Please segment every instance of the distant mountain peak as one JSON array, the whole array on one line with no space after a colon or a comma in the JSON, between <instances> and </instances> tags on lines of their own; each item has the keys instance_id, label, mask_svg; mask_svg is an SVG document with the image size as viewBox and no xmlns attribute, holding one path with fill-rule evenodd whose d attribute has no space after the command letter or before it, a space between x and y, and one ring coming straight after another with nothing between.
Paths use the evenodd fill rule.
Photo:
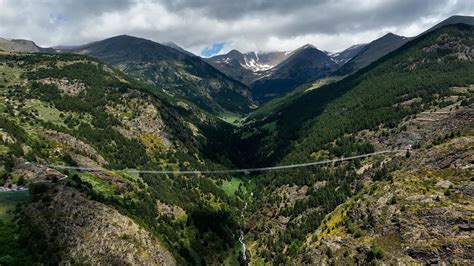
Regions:
<instances>
[{"instance_id":1,"label":"distant mountain peak","mask_svg":"<svg viewBox=\"0 0 474 266\"><path fill-rule=\"evenodd\" d=\"M136 37L131 35L125 34L121 34L116 36L117 37L127 37L138 38Z\"/></svg>"},{"instance_id":2,"label":"distant mountain peak","mask_svg":"<svg viewBox=\"0 0 474 266\"><path fill-rule=\"evenodd\" d=\"M336 69L338 66L326 53L318 49L311 44L307 44L299 48L287 56L284 60L269 71L268 74L263 77L252 84L253 92L255 98L261 101L266 101L289 92L300 85L316 80L327 75Z\"/></svg>"},{"instance_id":3,"label":"distant mountain peak","mask_svg":"<svg viewBox=\"0 0 474 266\"><path fill-rule=\"evenodd\" d=\"M299 48L304 49L317 49L314 45L307 43L309 44L306 44Z\"/></svg>"},{"instance_id":4,"label":"distant mountain peak","mask_svg":"<svg viewBox=\"0 0 474 266\"><path fill-rule=\"evenodd\" d=\"M342 51L334 53L328 53L328 54L335 63L339 65L343 65L363 51L363 49L368 45L366 44L355 44L357 45L353 45Z\"/></svg>"},{"instance_id":5,"label":"distant mountain peak","mask_svg":"<svg viewBox=\"0 0 474 266\"><path fill-rule=\"evenodd\" d=\"M474 25L474 16L452 15L454 16L452 16L440 22L429 29L425 31L418 36L420 36L427 33L442 27L445 26L455 24L461 24Z\"/></svg>"},{"instance_id":6,"label":"distant mountain peak","mask_svg":"<svg viewBox=\"0 0 474 266\"><path fill-rule=\"evenodd\" d=\"M226 54L226 55L231 56L242 56L243 54L239 51L235 49L233 49Z\"/></svg>"},{"instance_id":7,"label":"distant mountain peak","mask_svg":"<svg viewBox=\"0 0 474 266\"><path fill-rule=\"evenodd\" d=\"M162 43L164 45L172 48L188 55L193 56L197 56L192 53L186 50L179 45L171 41L166 42Z\"/></svg>"},{"instance_id":8,"label":"distant mountain peak","mask_svg":"<svg viewBox=\"0 0 474 266\"><path fill-rule=\"evenodd\" d=\"M399 36L391 32L389 32L387 33L383 36L388 36L386 37L391 36Z\"/></svg>"},{"instance_id":9,"label":"distant mountain peak","mask_svg":"<svg viewBox=\"0 0 474 266\"><path fill-rule=\"evenodd\" d=\"M253 51L245 53L245 55L258 58L258 53L257 53Z\"/></svg>"},{"instance_id":10,"label":"distant mountain peak","mask_svg":"<svg viewBox=\"0 0 474 266\"><path fill-rule=\"evenodd\" d=\"M357 53L340 68L336 73L338 75L346 75L351 73L366 66L392 51L397 49L406 43L410 38L402 36L390 32L377 39L363 46L356 49Z\"/></svg>"},{"instance_id":11,"label":"distant mountain peak","mask_svg":"<svg viewBox=\"0 0 474 266\"><path fill-rule=\"evenodd\" d=\"M20 39L12 39L0 38L0 50L11 52L23 52L34 53L43 51L47 50L40 47L36 45L36 43L30 40Z\"/></svg>"},{"instance_id":12,"label":"distant mountain peak","mask_svg":"<svg viewBox=\"0 0 474 266\"><path fill-rule=\"evenodd\" d=\"M205 60L211 64L216 68L234 79L240 81L245 84L250 85L253 81L266 75L267 71L275 67L287 58L290 53L284 52L258 52L252 51L244 53L234 49L225 54L214 56Z\"/></svg>"},{"instance_id":13,"label":"distant mountain peak","mask_svg":"<svg viewBox=\"0 0 474 266\"><path fill-rule=\"evenodd\" d=\"M391 32L389 32L387 33L380 38L379 39L389 38L394 39L394 38L397 39L403 39L407 37L399 35L398 35Z\"/></svg>"},{"instance_id":14,"label":"distant mountain peak","mask_svg":"<svg viewBox=\"0 0 474 266\"><path fill-rule=\"evenodd\" d=\"M128 39L143 39L141 38L125 34L122 34L120 35L113 36L104 40L110 40L125 39L125 40Z\"/></svg>"},{"instance_id":15,"label":"distant mountain peak","mask_svg":"<svg viewBox=\"0 0 474 266\"><path fill-rule=\"evenodd\" d=\"M456 15L454 15L444 20L443 22L447 22L456 23L469 22L467 23L474 21L474 16Z\"/></svg>"},{"instance_id":16,"label":"distant mountain peak","mask_svg":"<svg viewBox=\"0 0 474 266\"><path fill-rule=\"evenodd\" d=\"M156 43L152 41L147 39L142 38L124 34L120 35L118 35L107 38L99 41L93 42L81 46L88 46L99 43L104 43L123 44L130 44L130 42L134 42L147 43L147 42L152 43Z\"/></svg>"},{"instance_id":17,"label":"distant mountain peak","mask_svg":"<svg viewBox=\"0 0 474 266\"><path fill-rule=\"evenodd\" d=\"M328 53L321 50L315 47L315 46L311 44L307 44L305 45L304 45L292 52L285 61L301 53L306 53L318 55L318 57L321 56L328 56Z\"/></svg>"}]
</instances>

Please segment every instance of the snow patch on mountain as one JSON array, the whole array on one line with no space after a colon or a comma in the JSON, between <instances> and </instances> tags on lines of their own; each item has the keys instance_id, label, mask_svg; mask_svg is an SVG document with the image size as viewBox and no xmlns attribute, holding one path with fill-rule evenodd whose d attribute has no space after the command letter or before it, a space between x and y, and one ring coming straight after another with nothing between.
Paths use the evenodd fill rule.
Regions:
<instances>
[{"instance_id":1,"label":"snow patch on mountain","mask_svg":"<svg viewBox=\"0 0 474 266\"><path fill-rule=\"evenodd\" d=\"M331 60L337 64L341 65L349 61L359 53L363 47L367 45L368 44L356 44L342 51L334 53L328 52L325 53L331 58Z\"/></svg>"},{"instance_id":2,"label":"snow patch on mountain","mask_svg":"<svg viewBox=\"0 0 474 266\"><path fill-rule=\"evenodd\" d=\"M272 68L274 65L265 64L261 64L258 62L259 60L257 55L256 58L257 59L244 57L244 64L241 64L241 66L254 72L264 71Z\"/></svg>"}]
</instances>

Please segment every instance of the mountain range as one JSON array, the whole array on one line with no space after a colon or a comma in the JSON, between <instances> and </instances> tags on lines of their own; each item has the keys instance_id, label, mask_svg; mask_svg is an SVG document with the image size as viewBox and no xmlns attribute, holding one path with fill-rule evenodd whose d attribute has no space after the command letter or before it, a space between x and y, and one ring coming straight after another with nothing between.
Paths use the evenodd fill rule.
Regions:
<instances>
[{"instance_id":1,"label":"mountain range","mask_svg":"<svg viewBox=\"0 0 474 266\"><path fill-rule=\"evenodd\" d=\"M419 35L410 38L389 34L369 43L352 46L338 53L323 52L309 43L293 51L242 53L236 50L209 58L198 57L173 43L159 43L140 38L123 35L83 45L42 48L31 41L0 39L0 231L0 265L65 264L216 265L443 264L468 265L473 263L472 208L474 204L472 163L474 139L474 17L454 16Z\"/></svg>"},{"instance_id":2,"label":"mountain range","mask_svg":"<svg viewBox=\"0 0 474 266\"><path fill-rule=\"evenodd\" d=\"M216 114L229 112L238 113L247 113L255 107L248 87L224 75L198 57L188 53L180 51L174 48L147 40L129 36L123 35L70 49L65 52L90 55L104 61L145 82L156 86L169 95L181 97L193 103L206 111Z\"/></svg>"},{"instance_id":3,"label":"mountain range","mask_svg":"<svg viewBox=\"0 0 474 266\"><path fill-rule=\"evenodd\" d=\"M244 53L234 50L222 55L218 55L208 58L200 58L172 42L160 44L152 41L125 35L113 37L105 40L78 46L59 46L51 48L42 48L28 40L0 40L0 49L8 51L27 52L51 52L88 54L111 64L149 84L160 85L162 91L188 100L209 112L223 116L241 116L248 113L262 103L290 92L299 86L323 78L334 76L343 76L353 73L395 50L413 38L399 36L391 32L369 43L354 45L338 53L323 52L309 43L293 51L271 52L252 52ZM472 17L464 16L452 16L420 34L420 36L442 26L459 23L474 25ZM131 44L139 49L130 49ZM165 76L166 80L159 77Z\"/></svg>"},{"instance_id":4,"label":"mountain range","mask_svg":"<svg viewBox=\"0 0 474 266\"><path fill-rule=\"evenodd\" d=\"M236 50L232 50L226 54L214 56L206 59L205 60L211 64L217 69L229 76L233 77L235 79L240 81L245 84L249 85L254 81L264 74L265 71L276 66L288 57L289 52L278 52L260 53L250 52L244 54Z\"/></svg>"},{"instance_id":5,"label":"mountain range","mask_svg":"<svg viewBox=\"0 0 474 266\"><path fill-rule=\"evenodd\" d=\"M380 38L373 41L368 44L364 45L358 52L339 69L337 70L336 75L346 75L354 72L362 68L367 66L378 59L402 46L404 44L409 41L409 38L401 36L396 35L392 33L388 33Z\"/></svg>"}]
</instances>

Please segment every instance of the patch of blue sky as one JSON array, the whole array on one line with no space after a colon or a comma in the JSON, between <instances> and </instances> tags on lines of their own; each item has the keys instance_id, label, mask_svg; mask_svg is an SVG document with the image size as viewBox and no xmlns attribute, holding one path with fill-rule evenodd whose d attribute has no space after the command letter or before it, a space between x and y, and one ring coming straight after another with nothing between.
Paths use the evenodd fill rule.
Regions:
<instances>
[{"instance_id":1,"label":"patch of blue sky","mask_svg":"<svg viewBox=\"0 0 474 266\"><path fill-rule=\"evenodd\" d=\"M222 50L225 44L224 42L216 42L202 50L201 55L204 57L210 57L217 54L218 53Z\"/></svg>"}]
</instances>

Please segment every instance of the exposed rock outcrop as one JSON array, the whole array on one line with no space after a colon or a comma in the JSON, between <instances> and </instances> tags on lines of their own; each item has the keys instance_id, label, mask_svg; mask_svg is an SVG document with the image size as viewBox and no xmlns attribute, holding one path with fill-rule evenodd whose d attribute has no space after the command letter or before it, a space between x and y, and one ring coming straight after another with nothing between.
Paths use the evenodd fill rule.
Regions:
<instances>
[{"instance_id":1,"label":"exposed rock outcrop","mask_svg":"<svg viewBox=\"0 0 474 266\"><path fill-rule=\"evenodd\" d=\"M60 255L61 263L100 265L175 265L176 261L171 253L150 233L141 227L131 219L121 214L114 209L103 204L88 199L74 189L62 186L59 191L30 204L26 208L26 214L30 217L35 217L32 220L45 237L46 242L61 247Z\"/></svg>"}]
</instances>

